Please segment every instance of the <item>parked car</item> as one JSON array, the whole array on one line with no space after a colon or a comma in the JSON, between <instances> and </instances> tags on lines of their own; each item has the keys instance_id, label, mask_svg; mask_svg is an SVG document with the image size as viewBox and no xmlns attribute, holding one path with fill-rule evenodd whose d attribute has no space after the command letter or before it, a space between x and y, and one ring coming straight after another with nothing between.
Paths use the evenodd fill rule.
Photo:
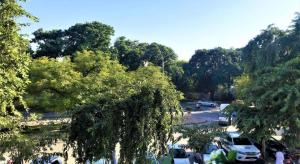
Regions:
<instances>
[{"instance_id":1,"label":"parked car","mask_svg":"<svg viewBox=\"0 0 300 164\"><path fill-rule=\"evenodd\" d=\"M212 107L216 107L217 105L217 104L213 102L199 101L196 103L196 108L200 108L202 106Z\"/></svg>"},{"instance_id":2,"label":"parked car","mask_svg":"<svg viewBox=\"0 0 300 164\"><path fill-rule=\"evenodd\" d=\"M62 164L62 160L57 156L42 156L44 157L40 157L31 161L30 164Z\"/></svg>"},{"instance_id":3,"label":"parked car","mask_svg":"<svg viewBox=\"0 0 300 164\"><path fill-rule=\"evenodd\" d=\"M253 162L257 160L260 156L261 155L260 151L248 138L242 137L241 138L240 133L236 132L227 132L226 135L220 138L222 148L224 149L226 153L230 151L231 150L233 150L237 152L236 160L239 161L246 161Z\"/></svg>"},{"instance_id":4,"label":"parked car","mask_svg":"<svg viewBox=\"0 0 300 164\"><path fill-rule=\"evenodd\" d=\"M176 164L190 164L189 158L189 154L188 156L183 145L175 144L172 144L168 145L168 147L169 153L172 158L173 163Z\"/></svg>"},{"instance_id":5,"label":"parked car","mask_svg":"<svg viewBox=\"0 0 300 164\"><path fill-rule=\"evenodd\" d=\"M275 159L275 155L278 150L282 151L285 156L286 157L290 155L291 153L286 146L279 141L272 137L270 139L266 140L265 144L266 146L266 152L271 158ZM261 150L262 148L261 144L256 142L254 142L254 145Z\"/></svg>"},{"instance_id":6,"label":"parked car","mask_svg":"<svg viewBox=\"0 0 300 164\"><path fill-rule=\"evenodd\" d=\"M211 163L209 162L211 159L211 154L212 152L217 150L221 150L221 152L225 154L224 150L220 148L217 144L213 143L210 143L206 145L202 154L203 163L206 164Z\"/></svg>"},{"instance_id":7,"label":"parked car","mask_svg":"<svg viewBox=\"0 0 300 164\"><path fill-rule=\"evenodd\" d=\"M225 113L225 109L231 104L220 104L220 110L218 119L218 123L221 125L226 124L224 125L229 125L233 123L236 120L237 114L236 112L232 112L232 113L229 118L228 116L229 115Z\"/></svg>"}]
</instances>

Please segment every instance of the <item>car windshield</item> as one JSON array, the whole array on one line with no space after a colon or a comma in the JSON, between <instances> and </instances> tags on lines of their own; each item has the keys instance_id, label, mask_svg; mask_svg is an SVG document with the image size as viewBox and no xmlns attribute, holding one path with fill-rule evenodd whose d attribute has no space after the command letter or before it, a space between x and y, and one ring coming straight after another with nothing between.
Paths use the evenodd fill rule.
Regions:
<instances>
[{"instance_id":1,"label":"car windshield","mask_svg":"<svg viewBox=\"0 0 300 164\"><path fill-rule=\"evenodd\" d=\"M249 140L248 138L233 138L234 145L252 145L252 144Z\"/></svg>"},{"instance_id":2,"label":"car windshield","mask_svg":"<svg viewBox=\"0 0 300 164\"><path fill-rule=\"evenodd\" d=\"M174 158L187 158L187 157L186 153L184 149L171 149L171 153L173 153Z\"/></svg>"}]
</instances>

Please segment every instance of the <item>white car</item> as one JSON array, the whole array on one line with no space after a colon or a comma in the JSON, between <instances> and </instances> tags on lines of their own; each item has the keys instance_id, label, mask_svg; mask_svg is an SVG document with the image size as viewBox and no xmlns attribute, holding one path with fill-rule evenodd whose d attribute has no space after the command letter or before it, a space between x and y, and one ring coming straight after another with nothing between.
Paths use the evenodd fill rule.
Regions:
<instances>
[{"instance_id":1,"label":"white car","mask_svg":"<svg viewBox=\"0 0 300 164\"><path fill-rule=\"evenodd\" d=\"M253 144L248 138L240 137L240 133L236 132L228 132L223 139L222 137L221 139L221 143L222 147L225 151L226 152L230 152L228 151L233 150L237 152L236 160L239 161L243 161L248 162L246 161L252 162L256 161L260 156L261 154L259 149L253 145Z\"/></svg>"},{"instance_id":2,"label":"white car","mask_svg":"<svg viewBox=\"0 0 300 164\"><path fill-rule=\"evenodd\" d=\"M187 154L185 150L183 145L175 144L172 144L168 145L168 147L169 153L173 159L174 163L175 164L190 164L189 156Z\"/></svg>"},{"instance_id":3,"label":"white car","mask_svg":"<svg viewBox=\"0 0 300 164\"><path fill-rule=\"evenodd\" d=\"M202 106L212 107L216 107L217 105L217 104L213 102L199 101L196 103L196 108L200 108Z\"/></svg>"},{"instance_id":4,"label":"white car","mask_svg":"<svg viewBox=\"0 0 300 164\"><path fill-rule=\"evenodd\" d=\"M59 157L55 156L50 156L48 157L41 157L34 160L29 163L31 164L62 164L62 161Z\"/></svg>"},{"instance_id":5,"label":"white car","mask_svg":"<svg viewBox=\"0 0 300 164\"><path fill-rule=\"evenodd\" d=\"M111 164L111 162L105 159L98 159L100 160L91 161L93 162L88 161L84 164Z\"/></svg>"}]
</instances>

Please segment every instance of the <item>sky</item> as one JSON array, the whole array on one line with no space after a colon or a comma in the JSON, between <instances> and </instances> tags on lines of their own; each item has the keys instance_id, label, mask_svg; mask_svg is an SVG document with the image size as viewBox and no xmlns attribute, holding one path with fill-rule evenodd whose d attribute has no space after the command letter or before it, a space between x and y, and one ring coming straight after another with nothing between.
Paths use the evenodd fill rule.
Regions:
<instances>
[{"instance_id":1,"label":"sky","mask_svg":"<svg viewBox=\"0 0 300 164\"><path fill-rule=\"evenodd\" d=\"M29 35L40 27L45 30L60 29L65 29L77 23L82 23L96 21L112 26L115 30L115 34L112 38L112 44L117 37L124 36L129 39L147 43L156 42L172 48L177 53L179 60L189 60L197 49L208 49L217 47L230 48L239 48L245 46L249 40L253 38L269 25L273 24L282 29L287 29L291 24L296 12L300 12L300 0L29 0L21 5L33 15L39 18L39 22L33 23L21 31Z\"/></svg>"}]
</instances>

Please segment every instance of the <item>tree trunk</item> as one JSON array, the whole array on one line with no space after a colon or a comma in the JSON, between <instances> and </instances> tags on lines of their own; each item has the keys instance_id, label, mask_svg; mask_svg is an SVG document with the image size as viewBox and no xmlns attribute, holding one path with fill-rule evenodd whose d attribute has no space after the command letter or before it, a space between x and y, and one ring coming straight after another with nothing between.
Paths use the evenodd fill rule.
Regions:
<instances>
[{"instance_id":1,"label":"tree trunk","mask_svg":"<svg viewBox=\"0 0 300 164\"><path fill-rule=\"evenodd\" d=\"M265 139L262 139L261 144L262 145L261 150L262 156L265 160L266 159L268 158L266 152L266 148Z\"/></svg>"}]
</instances>

